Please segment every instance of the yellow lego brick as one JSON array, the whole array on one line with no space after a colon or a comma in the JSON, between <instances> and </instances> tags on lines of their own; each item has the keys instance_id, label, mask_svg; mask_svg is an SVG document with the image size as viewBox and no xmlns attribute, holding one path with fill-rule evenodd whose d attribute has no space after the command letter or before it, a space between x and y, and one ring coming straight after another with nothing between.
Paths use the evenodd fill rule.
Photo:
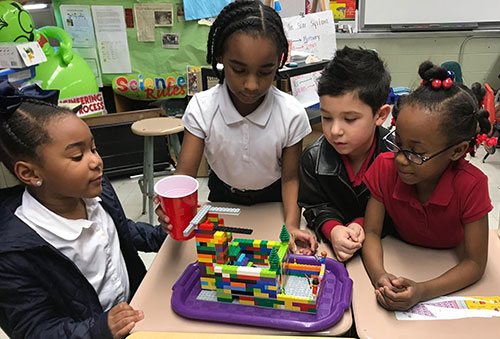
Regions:
<instances>
[{"instance_id":1,"label":"yellow lego brick","mask_svg":"<svg viewBox=\"0 0 500 339\"><path fill-rule=\"evenodd\" d=\"M253 306L255 305L254 301L246 300L244 300L240 299L239 302L240 304Z\"/></svg>"},{"instance_id":2,"label":"yellow lego brick","mask_svg":"<svg viewBox=\"0 0 500 339\"><path fill-rule=\"evenodd\" d=\"M215 284L215 278L207 277L200 277L200 281L206 282L210 284Z\"/></svg>"},{"instance_id":3,"label":"yellow lego brick","mask_svg":"<svg viewBox=\"0 0 500 339\"><path fill-rule=\"evenodd\" d=\"M212 263L212 258L202 258L198 257L198 261L200 262L207 263Z\"/></svg>"},{"instance_id":4,"label":"yellow lego brick","mask_svg":"<svg viewBox=\"0 0 500 339\"><path fill-rule=\"evenodd\" d=\"M254 240L253 243L253 247L257 247L256 248L260 247L261 241L262 240Z\"/></svg>"},{"instance_id":5,"label":"yellow lego brick","mask_svg":"<svg viewBox=\"0 0 500 339\"><path fill-rule=\"evenodd\" d=\"M277 290L277 286L273 285L269 285L267 286L269 290Z\"/></svg>"},{"instance_id":6,"label":"yellow lego brick","mask_svg":"<svg viewBox=\"0 0 500 339\"><path fill-rule=\"evenodd\" d=\"M269 294L259 292L254 290L254 296L256 297L265 298L269 298Z\"/></svg>"},{"instance_id":7,"label":"yellow lego brick","mask_svg":"<svg viewBox=\"0 0 500 339\"><path fill-rule=\"evenodd\" d=\"M216 231L214 234L214 238L223 238L227 239L226 232L220 231Z\"/></svg>"},{"instance_id":8,"label":"yellow lego brick","mask_svg":"<svg viewBox=\"0 0 500 339\"><path fill-rule=\"evenodd\" d=\"M279 247L281 244L281 242L273 241L268 241L267 248Z\"/></svg>"}]
</instances>

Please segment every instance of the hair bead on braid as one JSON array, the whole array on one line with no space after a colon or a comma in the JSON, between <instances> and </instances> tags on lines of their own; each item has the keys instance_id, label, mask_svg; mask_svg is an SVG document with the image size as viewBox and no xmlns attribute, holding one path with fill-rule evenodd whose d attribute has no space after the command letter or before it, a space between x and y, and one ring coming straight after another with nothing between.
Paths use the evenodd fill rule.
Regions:
<instances>
[{"instance_id":1,"label":"hair bead on braid","mask_svg":"<svg viewBox=\"0 0 500 339\"><path fill-rule=\"evenodd\" d=\"M270 39L276 44L277 56L280 59L278 68L282 68L288 56L288 41L284 32L281 18L275 10L270 7L263 4L259 1L247 0L238 1L238 0L229 4L220 12L212 26L209 33L207 45L207 63L211 64L214 72L222 84L225 74L217 69L218 58L224 54L226 43L229 38L233 33L240 32L265 37Z\"/></svg>"},{"instance_id":2,"label":"hair bead on braid","mask_svg":"<svg viewBox=\"0 0 500 339\"><path fill-rule=\"evenodd\" d=\"M411 105L425 109L428 111L441 116L440 130L447 138L451 144L465 140L474 140L479 116L480 112L478 108L478 103L472 91L465 86L451 81L455 74L448 72L445 68L435 65L429 61L425 61L420 66L418 72L422 80L422 85L416 90L408 95L403 104L404 106Z\"/></svg>"}]
</instances>

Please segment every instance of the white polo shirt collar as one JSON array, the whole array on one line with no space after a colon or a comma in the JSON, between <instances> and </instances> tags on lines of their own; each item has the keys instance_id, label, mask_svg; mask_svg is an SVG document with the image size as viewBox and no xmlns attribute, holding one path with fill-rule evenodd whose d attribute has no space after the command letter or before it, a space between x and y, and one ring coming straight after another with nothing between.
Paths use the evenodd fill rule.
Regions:
<instances>
[{"instance_id":1,"label":"white polo shirt collar","mask_svg":"<svg viewBox=\"0 0 500 339\"><path fill-rule=\"evenodd\" d=\"M271 95L272 85L268 90L262 103L251 113L245 117L241 116L235 107L230 97L226 81L224 81L223 85L219 88L222 100L219 104L219 108L225 123L229 125L237 123L247 119L258 126L265 127L269 119L272 112L272 107L274 103L274 96Z\"/></svg>"},{"instance_id":2,"label":"white polo shirt collar","mask_svg":"<svg viewBox=\"0 0 500 339\"><path fill-rule=\"evenodd\" d=\"M88 228L94 223L91 221L83 219L72 220L61 217L47 208L39 202L26 190L24 191L22 199L22 204L19 208L23 215L39 227L54 235L67 241L72 241L78 238L84 229ZM101 199L98 197L94 198L84 200L89 217L96 209Z\"/></svg>"}]
</instances>

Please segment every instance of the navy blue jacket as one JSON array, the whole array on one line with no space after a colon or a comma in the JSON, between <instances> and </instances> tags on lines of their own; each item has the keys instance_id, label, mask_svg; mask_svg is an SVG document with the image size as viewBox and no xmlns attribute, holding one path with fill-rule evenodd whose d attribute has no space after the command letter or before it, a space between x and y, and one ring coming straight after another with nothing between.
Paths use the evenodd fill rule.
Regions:
<instances>
[{"instance_id":1,"label":"navy blue jacket","mask_svg":"<svg viewBox=\"0 0 500 339\"><path fill-rule=\"evenodd\" d=\"M18 186L0 190L0 325L11 338L112 338L107 321L108 313L103 311L96 292L75 264L43 239L27 225L14 215L15 210L21 204L24 187ZM135 293L146 272L145 267L136 250L148 252L158 251L166 236L161 227L155 227L145 223L136 223L126 218L121 205L110 183L103 180L103 190L100 196L102 206L111 216L116 226L122 252L129 276L131 295Z\"/></svg>"}]
</instances>

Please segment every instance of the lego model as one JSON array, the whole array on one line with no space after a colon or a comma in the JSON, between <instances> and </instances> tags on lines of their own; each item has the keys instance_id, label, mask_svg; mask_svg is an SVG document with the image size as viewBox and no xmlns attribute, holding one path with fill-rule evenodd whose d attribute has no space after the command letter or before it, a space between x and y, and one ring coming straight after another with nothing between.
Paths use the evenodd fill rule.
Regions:
<instances>
[{"instance_id":1,"label":"lego model","mask_svg":"<svg viewBox=\"0 0 500 339\"><path fill-rule=\"evenodd\" d=\"M204 205L183 232L186 237L194 231L198 261L188 266L184 272L174 285L171 302L173 310L183 316L191 318L302 331L317 331L333 326L343 315L345 310L349 308L352 289L352 284L343 265L327 257L326 252L322 252L320 257L297 255L288 252L290 236L284 224L281 230L278 241L233 238L233 234L240 233L250 234L253 230L226 226L220 214L228 213L239 214L239 209L229 209Z\"/></svg>"},{"instance_id":2,"label":"lego model","mask_svg":"<svg viewBox=\"0 0 500 339\"><path fill-rule=\"evenodd\" d=\"M298 264L292 260L293 256L288 255L290 236L284 224L279 237L281 241L274 241L247 239L233 239L232 233L249 233L244 229L224 227L224 220L216 213L209 213L214 209L209 205L205 205L194 218L186 232L189 236L193 224L198 226L195 231L196 246L200 270L201 292L198 299L204 300L288 310L315 313L321 293L321 287L325 270L325 264L310 265ZM225 212L222 208L216 211Z\"/></svg>"}]
</instances>

